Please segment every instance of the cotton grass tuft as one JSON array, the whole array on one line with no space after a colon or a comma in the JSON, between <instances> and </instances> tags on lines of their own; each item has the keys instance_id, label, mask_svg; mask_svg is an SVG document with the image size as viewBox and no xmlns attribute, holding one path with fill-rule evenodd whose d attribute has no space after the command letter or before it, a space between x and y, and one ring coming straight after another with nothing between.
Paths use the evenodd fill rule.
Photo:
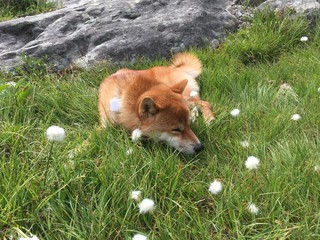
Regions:
<instances>
[{"instance_id":1,"label":"cotton grass tuft","mask_svg":"<svg viewBox=\"0 0 320 240\"><path fill-rule=\"evenodd\" d=\"M213 194L215 195L219 193L220 191L221 193L222 187L222 183L220 181L216 180L214 180L211 184L209 188L209 191Z\"/></svg>"},{"instance_id":2,"label":"cotton grass tuft","mask_svg":"<svg viewBox=\"0 0 320 240\"><path fill-rule=\"evenodd\" d=\"M40 239L36 236L34 235L31 237L22 237L18 239L20 240L38 240Z\"/></svg>"},{"instance_id":3,"label":"cotton grass tuft","mask_svg":"<svg viewBox=\"0 0 320 240\"><path fill-rule=\"evenodd\" d=\"M63 128L56 126L52 126L48 128L46 132L46 135L49 141L54 142L62 142L65 138L65 130Z\"/></svg>"},{"instance_id":4,"label":"cotton grass tuft","mask_svg":"<svg viewBox=\"0 0 320 240\"><path fill-rule=\"evenodd\" d=\"M131 194L131 198L136 201L138 201L139 200L141 195L141 191L139 190L135 190L137 191L132 191Z\"/></svg>"},{"instance_id":5,"label":"cotton grass tuft","mask_svg":"<svg viewBox=\"0 0 320 240\"><path fill-rule=\"evenodd\" d=\"M249 170L254 170L258 169L260 162L260 161L257 157L253 156L249 156L246 161L245 164L246 168Z\"/></svg>"},{"instance_id":6,"label":"cotton grass tuft","mask_svg":"<svg viewBox=\"0 0 320 240\"><path fill-rule=\"evenodd\" d=\"M259 213L259 209L255 204L251 203L248 205L248 209L251 214L256 215Z\"/></svg>"},{"instance_id":7,"label":"cotton grass tuft","mask_svg":"<svg viewBox=\"0 0 320 240\"><path fill-rule=\"evenodd\" d=\"M122 103L121 99L117 98L112 98L110 101L110 110L113 112L119 112L121 108L122 104Z\"/></svg>"},{"instance_id":8,"label":"cotton grass tuft","mask_svg":"<svg viewBox=\"0 0 320 240\"><path fill-rule=\"evenodd\" d=\"M144 199L143 199L139 205L139 212L142 214L149 213L147 212L152 212L154 210L155 206L154 201L150 199L146 199L148 198Z\"/></svg>"},{"instance_id":9,"label":"cotton grass tuft","mask_svg":"<svg viewBox=\"0 0 320 240\"><path fill-rule=\"evenodd\" d=\"M301 119L301 116L298 114L293 114L291 118L292 120L297 121Z\"/></svg>"},{"instance_id":10,"label":"cotton grass tuft","mask_svg":"<svg viewBox=\"0 0 320 240\"><path fill-rule=\"evenodd\" d=\"M244 148L248 148L250 145L248 141L246 140L242 141L240 141L240 145Z\"/></svg>"},{"instance_id":11,"label":"cotton grass tuft","mask_svg":"<svg viewBox=\"0 0 320 240\"><path fill-rule=\"evenodd\" d=\"M234 109L230 112L231 116L236 117L240 115L240 110L238 109Z\"/></svg>"},{"instance_id":12,"label":"cotton grass tuft","mask_svg":"<svg viewBox=\"0 0 320 240\"><path fill-rule=\"evenodd\" d=\"M12 81L8 82L7 81L7 85L13 87L17 86L16 85L16 83Z\"/></svg>"},{"instance_id":13,"label":"cotton grass tuft","mask_svg":"<svg viewBox=\"0 0 320 240\"><path fill-rule=\"evenodd\" d=\"M133 153L133 149L131 148L129 148L126 152L127 157L128 156L132 154Z\"/></svg>"},{"instance_id":14,"label":"cotton grass tuft","mask_svg":"<svg viewBox=\"0 0 320 240\"><path fill-rule=\"evenodd\" d=\"M145 235L139 234L135 234L132 239L133 240L147 240L147 237Z\"/></svg>"},{"instance_id":15,"label":"cotton grass tuft","mask_svg":"<svg viewBox=\"0 0 320 240\"><path fill-rule=\"evenodd\" d=\"M302 36L300 39L301 42L305 42L308 41L308 37L306 36Z\"/></svg>"}]
</instances>

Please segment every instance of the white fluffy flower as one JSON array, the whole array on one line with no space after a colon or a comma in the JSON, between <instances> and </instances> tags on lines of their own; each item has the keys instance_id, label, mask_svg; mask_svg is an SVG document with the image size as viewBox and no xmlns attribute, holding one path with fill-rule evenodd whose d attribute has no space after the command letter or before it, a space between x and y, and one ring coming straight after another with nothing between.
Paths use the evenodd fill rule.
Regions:
<instances>
[{"instance_id":1,"label":"white fluffy flower","mask_svg":"<svg viewBox=\"0 0 320 240\"><path fill-rule=\"evenodd\" d=\"M245 164L246 168L250 170L258 169L260 162L260 161L257 157L253 156L249 156L246 161Z\"/></svg>"},{"instance_id":2,"label":"white fluffy flower","mask_svg":"<svg viewBox=\"0 0 320 240\"><path fill-rule=\"evenodd\" d=\"M240 141L240 145L244 148L248 148L249 146L249 142L246 140L242 141Z\"/></svg>"},{"instance_id":3,"label":"white fluffy flower","mask_svg":"<svg viewBox=\"0 0 320 240\"><path fill-rule=\"evenodd\" d=\"M198 92L196 91L191 91L190 93L190 97L193 97L198 96Z\"/></svg>"},{"instance_id":4,"label":"white fluffy flower","mask_svg":"<svg viewBox=\"0 0 320 240\"><path fill-rule=\"evenodd\" d=\"M287 91L293 90L291 86L288 84L286 83L282 83L284 84L280 85L280 89L285 90L289 90Z\"/></svg>"},{"instance_id":5,"label":"white fluffy flower","mask_svg":"<svg viewBox=\"0 0 320 240\"><path fill-rule=\"evenodd\" d=\"M63 128L56 126L51 126L47 129L46 134L46 135L49 141L56 142L62 142L65 138L65 132Z\"/></svg>"},{"instance_id":6,"label":"white fluffy flower","mask_svg":"<svg viewBox=\"0 0 320 240\"><path fill-rule=\"evenodd\" d=\"M222 183L220 181L216 180L214 180L211 184L209 188L209 190L211 193L216 195L217 194L222 190Z\"/></svg>"},{"instance_id":7,"label":"white fluffy flower","mask_svg":"<svg viewBox=\"0 0 320 240\"><path fill-rule=\"evenodd\" d=\"M133 149L131 148L129 148L126 152L126 154L127 156L132 154L133 153Z\"/></svg>"},{"instance_id":8,"label":"white fluffy flower","mask_svg":"<svg viewBox=\"0 0 320 240\"><path fill-rule=\"evenodd\" d=\"M7 81L7 85L12 86L10 87L15 87L16 85L16 83L12 81L8 82Z\"/></svg>"},{"instance_id":9,"label":"white fluffy flower","mask_svg":"<svg viewBox=\"0 0 320 240\"><path fill-rule=\"evenodd\" d=\"M139 234L135 234L132 239L133 240L147 240L147 237L145 235Z\"/></svg>"},{"instance_id":10,"label":"white fluffy flower","mask_svg":"<svg viewBox=\"0 0 320 240\"><path fill-rule=\"evenodd\" d=\"M113 112L119 112L121 108L122 103L121 99L117 98L112 98L110 101L110 110Z\"/></svg>"},{"instance_id":11,"label":"white fluffy flower","mask_svg":"<svg viewBox=\"0 0 320 240\"><path fill-rule=\"evenodd\" d=\"M320 86L317 91L320 93Z\"/></svg>"},{"instance_id":12,"label":"white fluffy flower","mask_svg":"<svg viewBox=\"0 0 320 240\"><path fill-rule=\"evenodd\" d=\"M293 114L291 118L292 120L297 121L301 119L301 116L298 114Z\"/></svg>"},{"instance_id":13,"label":"white fluffy flower","mask_svg":"<svg viewBox=\"0 0 320 240\"><path fill-rule=\"evenodd\" d=\"M240 112L240 110L238 109L234 109L229 113L234 117L235 117L239 116Z\"/></svg>"},{"instance_id":14,"label":"white fluffy flower","mask_svg":"<svg viewBox=\"0 0 320 240\"><path fill-rule=\"evenodd\" d=\"M306 36L304 36L299 39L301 40L299 41L304 42L308 41L308 37Z\"/></svg>"},{"instance_id":15,"label":"white fluffy flower","mask_svg":"<svg viewBox=\"0 0 320 240\"><path fill-rule=\"evenodd\" d=\"M315 167L314 165L314 171L319 172L320 172L320 165L316 165Z\"/></svg>"},{"instance_id":16,"label":"white fluffy flower","mask_svg":"<svg viewBox=\"0 0 320 240\"><path fill-rule=\"evenodd\" d=\"M154 205L154 201L150 199L145 198L147 199L143 199L139 205L138 204L140 211L140 213L145 214L143 213L151 212L153 211L155 207Z\"/></svg>"},{"instance_id":17,"label":"white fluffy flower","mask_svg":"<svg viewBox=\"0 0 320 240\"><path fill-rule=\"evenodd\" d=\"M259 213L259 209L255 204L251 203L248 205L248 209L251 214L257 215Z\"/></svg>"},{"instance_id":18,"label":"white fluffy flower","mask_svg":"<svg viewBox=\"0 0 320 240\"><path fill-rule=\"evenodd\" d=\"M131 193L131 197L133 200L138 201L141 195L141 191L139 190L135 191L132 191Z\"/></svg>"},{"instance_id":19,"label":"white fluffy flower","mask_svg":"<svg viewBox=\"0 0 320 240\"><path fill-rule=\"evenodd\" d=\"M40 239L36 236L34 235L31 237L22 237L18 239L20 240L38 240Z\"/></svg>"},{"instance_id":20,"label":"white fluffy flower","mask_svg":"<svg viewBox=\"0 0 320 240\"><path fill-rule=\"evenodd\" d=\"M134 142L138 141L141 137L142 135L142 131L139 129L135 129L132 133L132 141Z\"/></svg>"}]
</instances>

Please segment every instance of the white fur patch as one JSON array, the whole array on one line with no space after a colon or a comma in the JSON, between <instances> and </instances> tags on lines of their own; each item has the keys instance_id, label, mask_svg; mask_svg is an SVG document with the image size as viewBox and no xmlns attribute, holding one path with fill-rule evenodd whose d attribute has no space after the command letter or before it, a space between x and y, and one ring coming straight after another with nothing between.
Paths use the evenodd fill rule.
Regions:
<instances>
[{"instance_id":1,"label":"white fur patch","mask_svg":"<svg viewBox=\"0 0 320 240\"><path fill-rule=\"evenodd\" d=\"M190 93L190 97L193 97L198 96L198 92L196 91L191 91Z\"/></svg>"},{"instance_id":2,"label":"white fur patch","mask_svg":"<svg viewBox=\"0 0 320 240\"><path fill-rule=\"evenodd\" d=\"M121 108L122 102L122 100L118 98L112 98L110 101L110 110L113 112L119 112Z\"/></svg>"},{"instance_id":3,"label":"white fur patch","mask_svg":"<svg viewBox=\"0 0 320 240\"><path fill-rule=\"evenodd\" d=\"M175 137L171 136L165 132L164 132L160 134L158 138L160 141L164 141L170 145L171 146L179 150L180 150L179 147L179 140Z\"/></svg>"}]
</instances>

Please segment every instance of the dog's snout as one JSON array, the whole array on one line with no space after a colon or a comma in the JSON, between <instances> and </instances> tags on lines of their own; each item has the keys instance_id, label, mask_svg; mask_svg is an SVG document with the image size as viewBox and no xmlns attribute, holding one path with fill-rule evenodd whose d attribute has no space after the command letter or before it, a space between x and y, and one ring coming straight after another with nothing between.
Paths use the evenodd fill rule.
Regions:
<instances>
[{"instance_id":1,"label":"dog's snout","mask_svg":"<svg viewBox=\"0 0 320 240\"><path fill-rule=\"evenodd\" d=\"M199 143L200 144L196 144L194 148L194 150L197 154L198 153L202 150L204 149L204 148L203 144Z\"/></svg>"}]
</instances>

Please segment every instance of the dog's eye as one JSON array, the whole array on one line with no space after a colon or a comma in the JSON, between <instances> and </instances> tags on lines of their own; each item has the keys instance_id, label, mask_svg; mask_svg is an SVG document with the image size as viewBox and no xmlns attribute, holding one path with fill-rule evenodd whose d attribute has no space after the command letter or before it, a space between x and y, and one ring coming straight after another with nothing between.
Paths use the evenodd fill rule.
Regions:
<instances>
[{"instance_id":1,"label":"dog's eye","mask_svg":"<svg viewBox=\"0 0 320 240\"><path fill-rule=\"evenodd\" d=\"M182 132L181 129L177 128L171 130L174 132Z\"/></svg>"}]
</instances>

